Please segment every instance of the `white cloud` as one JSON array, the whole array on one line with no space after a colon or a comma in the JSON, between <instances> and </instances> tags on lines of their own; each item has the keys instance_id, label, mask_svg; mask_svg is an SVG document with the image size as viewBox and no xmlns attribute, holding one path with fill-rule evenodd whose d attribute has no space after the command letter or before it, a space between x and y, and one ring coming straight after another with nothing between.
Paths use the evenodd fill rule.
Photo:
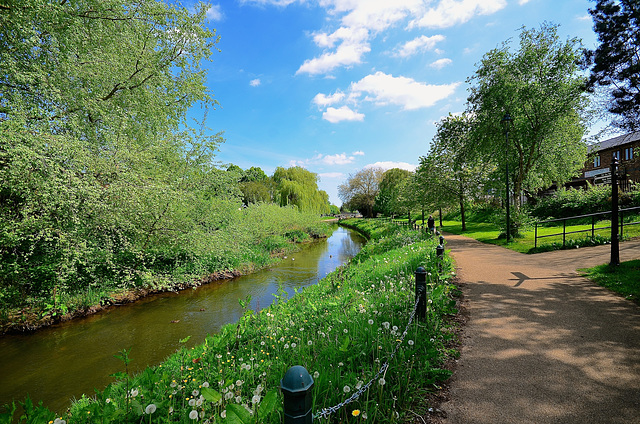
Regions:
<instances>
[{"instance_id":1,"label":"white cloud","mask_svg":"<svg viewBox=\"0 0 640 424\"><path fill-rule=\"evenodd\" d=\"M321 178L334 179L342 179L346 176L344 173L334 172L331 173L321 173L317 175Z\"/></svg>"},{"instance_id":2,"label":"white cloud","mask_svg":"<svg viewBox=\"0 0 640 424\"><path fill-rule=\"evenodd\" d=\"M332 155L327 155L322 158L321 162L327 165L343 165L353 163L355 158L352 156L348 156L344 153L340 154Z\"/></svg>"},{"instance_id":3,"label":"white cloud","mask_svg":"<svg viewBox=\"0 0 640 424\"><path fill-rule=\"evenodd\" d=\"M261 80L259 79L254 79L250 81L250 86L255 87L260 86L261 84Z\"/></svg>"},{"instance_id":4,"label":"white cloud","mask_svg":"<svg viewBox=\"0 0 640 424\"><path fill-rule=\"evenodd\" d=\"M206 13L206 17L211 20L214 21L218 21L222 20L224 16L220 5L210 5Z\"/></svg>"},{"instance_id":5,"label":"white cloud","mask_svg":"<svg viewBox=\"0 0 640 424\"><path fill-rule=\"evenodd\" d=\"M352 153L352 155L357 156L363 156L366 154L362 151L356 151Z\"/></svg>"},{"instance_id":6,"label":"white cloud","mask_svg":"<svg viewBox=\"0 0 640 424\"><path fill-rule=\"evenodd\" d=\"M336 103L341 101L345 98L345 94L339 90L334 93L335 94L330 95L326 95L322 93L318 93L313 99L313 103L321 107L325 107Z\"/></svg>"},{"instance_id":7,"label":"white cloud","mask_svg":"<svg viewBox=\"0 0 640 424\"><path fill-rule=\"evenodd\" d=\"M350 89L354 92L363 93L367 93L365 99L373 102L379 105L393 104L402 106L404 110L411 110L433 106L438 101L448 97L452 95L460 84L459 82L443 85L433 85L418 82L410 78L404 77L394 77L379 71L374 74L365 77L356 83L352 83Z\"/></svg>"},{"instance_id":8,"label":"white cloud","mask_svg":"<svg viewBox=\"0 0 640 424\"><path fill-rule=\"evenodd\" d=\"M417 167L417 165L414 165L404 162L381 161L383 162L378 162L364 166L365 169L372 168L382 168L383 170L387 170L391 169L396 168L404 169L413 172Z\"/></svg>"},{"instance_id":9,"label":"white cloud","mask_svg":"<svg viewBox=\"0 0 640 424\"><path fill-rule=\"evenodd\" d=\"M477 15L488 15L496 12L506 6L506 0L441 0L436 7L425 10L420 16L409 23L409 28L419 27L424 28L445 28L467 22Z\"/></svg>"},{"instance_id":10,"label":"white cloud","mask_svg":"<svg viewBox=\"0 0 640 424\"><path fill-rule=\"evenodd\" d=\"M332 123L337 123L343 121L363 121L365 115L354 111L347 106L343 106L339 108L329 107L323 114L323 119L324 119Z\"/></svg>"},{"instance_id":11,"label":"white cloud","mask_svg":"<svg viewBox=\"0 0 640 424\"><path fill-rule=\"evenodd\" d=\"M399 57L405 58L413 55L417 53L434 49L435 45L439 42L444 41L445 37L442 35L436 35L429 37L423 35L421 36L409 41L402 45L393 55Z\"/></svg>"},{"instance_id":12,"label":"white cloud","mask_svg":"<svg viewBox=\"0 0 640 424\"><path fill-rule=\"evenodd\" d=\"M297 71L296 74L306 73L313 75L328 73L339 67L348 67L362 63L362 56L371 50L370 46L368 42L360 41L344 40L337 48L334 52L324 52L321 56L311 59L306 60Z\"/></svg>"},{"instance_id":13,"label":"white cloud","mask_svg":"<svg viewBox=\"0 0 640 424\"><path fill-rule=\"evenodd\" d=\"M441 69L446 66L450 65L452 62L452 60L447 58L443 58L438 60L437 60L429 65L431 67L437 69Z\"/></svg>"}]
</instances>

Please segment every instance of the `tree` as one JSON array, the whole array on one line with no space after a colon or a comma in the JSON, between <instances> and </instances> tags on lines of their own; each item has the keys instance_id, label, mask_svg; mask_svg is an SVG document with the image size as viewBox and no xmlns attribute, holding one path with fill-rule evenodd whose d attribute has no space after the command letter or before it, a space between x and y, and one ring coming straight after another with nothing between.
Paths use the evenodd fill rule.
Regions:
<instances>
[{"instance_id":1,"label":"tree","mask_svg":"<svg viewBox=\"0 0 640 424\"><path fill-rule=\"evenodd\" d=\"M607 110L619 118L613 122L617 127L630 131L640 130L640 3L636 0L598 0L594 9L588 9L594 21L594 30L598 36L599 46L594 50L585 50L584 63L585 67L590 67L590 76L586 84L588 91L594 91L596 87L603 87L608 93L611 101L607 102Z\"/></svg>"},{"instance_id":2,"label":"tree","mask_svg":"<svg viewBox=\"0 0 640 424\"><path fill-rule=\"evenodd\" d=\"M379 191L379 185L382 179L384 172L382 168L372 167L363 169L354 174L350 175L346 182L342 184L338 187L338 195L348 209L360 211L365 217L372 217L376 197Z\"/></svg>"},{"instance_id":3,"label":"tree","mask_svg":"<svg viewBox=\"0 0 640 424\"><path fill-rule=\"evenodd\" d=\"M198 249L204 250L213 245L207 238L239 203L237 185L225 189L224 209L214 216L213 198L217 195L221 173L212 164L213 155L222 139L219 134L209 136L186 125L186 111L198 101L206 106L216 103L210 97L200 63L209 57L218 39L204 25L207 6L201 5L193 12L158 1L112 0L35 0L27 2L5 1L0 5L0 262L0 285L4 298L22 298L49 292L52 287L81 287L100 281L140 282L156 253L164 264L172 255L186 258Z\"/></svg>"},{"instance_id":4,"label":"tree","mask_svg":"<svg viewBox=\"0 0 640 424\"><path fill-rule=\"evenodd\" d=\"M483 162L480 157L474 153L475 144L472 138L474 122L464 113L461 117L450 115L442 119L437 125L437 130L428 156L420 158L420 165L417 172L420 176L422 181L430 183L424 190L432 192L433 199L439 206L451 204L458 204L461 213L462 231L466 231L465 208L465 203L470 200L479 196L490 182L489 176L492 170L491 162Z\"/></svg>"},{"instance_id":5,"label":"tree","mask_svg":"<svg viewBox=\"0 0 640 424\"><path fill-rule=\"evenodd\" d=\"M505 166L508 160L514 198L519 199L522 191L533 192L552 184L569 180L583 164L587 146L581 141L585 131L584 117L587 105L586 95L583 91L584 78L580 76L578 65L580 43L576 38L561 42L557 34L557 25L543 24L539 30L521 29L519 50L514 53L510 51L508 41L501 46L485 54L474 75L468 80L472 85L468 102L468 115L474 117L473 133L471 138L476 154L481 155L486 164L497 164L494 180L501 181L499 171L504 175ZM509 133L509 145L505 145L505 135L501 127L501 119L508 111L513 119L513 126Z\"/></svg>"},{"instance_id":6,"label":"tree","mask_svg":"<svg viewBox=\"0 0 640 424\"><path fill-rule=\"evenodd\" d=\"M400 191L405 180L410 177L412 173L410 171L398 168L392 168L383 173L382 179L379 185L379 191L375 199L374 209L388 216L401 213L403 209L400 204Z\"/></svg>"},{"instance_id":7,"label":"tree","mask_svg":"<svg viewBox=\"0 0 640 424\"><path fill-rule=\"evenodd\" d=\"M329 196L325 191L319 190L317 184L318 178L317 174L311 172L301 167L295 167L287 168L277 167L272 178L275 185L275 201L282 206L295 205L303 212L310 212L322 214L329 213Z\"/></svg>"}]
</instances>

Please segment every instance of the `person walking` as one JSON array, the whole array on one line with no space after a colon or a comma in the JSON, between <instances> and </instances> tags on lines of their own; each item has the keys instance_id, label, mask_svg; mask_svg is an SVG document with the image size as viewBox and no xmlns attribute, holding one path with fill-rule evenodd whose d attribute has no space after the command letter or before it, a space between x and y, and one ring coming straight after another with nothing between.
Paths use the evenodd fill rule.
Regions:
<instances>
[{"instance_id":1,"label":"person walking","mask_svg":"<svg viewBox=\"0 0 640 424\"><path fill-rule=\"evenodd\" d=\"M427 223L428 230L432 235L435 231L435 223L434 219L432 215L431 214L428 218Z\"/></svg>"}]
</instances>

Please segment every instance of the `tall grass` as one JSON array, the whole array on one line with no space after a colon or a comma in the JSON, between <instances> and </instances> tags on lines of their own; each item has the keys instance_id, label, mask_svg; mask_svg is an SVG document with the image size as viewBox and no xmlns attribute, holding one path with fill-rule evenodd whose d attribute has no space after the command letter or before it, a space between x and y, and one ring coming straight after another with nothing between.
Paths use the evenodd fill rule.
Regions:
<instances>
[{"instance_id":1,"label":"tall grass","mask_svg":"<svg viewBox=\"0 0 640 424\"><path fill-rule=\"evenodd\" d=\"M439 269L435 252L435 240L417 232L376 221L351 220L348 224L370 234L371 240L351 262L330 274L316 285L300 291L290 299L282 290L273 305L260 311L247 310L239 322L223 327L220 333L209 337L201 344L191 349L182 348L160 365L133 376L129 375L126 368L128 352L121 352L123 372L115 376L117 381L101 392L78 399L67 413L57 416L52 412L29 403L24 406L27 412L21 422L32 422L35 417L46 422L57 419L72 423L213 423L276 423L282 421L282 403L279 384L287 369L294 365L303 365L314 378L312 413L340 403L371 381L371 385L355 400L330 416L330 422L348 422L393 423L409 419L408 409L425 414L428 406L423 396L451 374L441 366L447 357L456 353L450 346L455 334L447 316L456 313L455 288L451 283L451 263L446 259ZM426 317L407 326L415 301L413 273L419 265L425 267L428 273ZM244 308L251 303L240 300ZM387 361L389 367L379 372Z\"/></svg>"}]
</instances>

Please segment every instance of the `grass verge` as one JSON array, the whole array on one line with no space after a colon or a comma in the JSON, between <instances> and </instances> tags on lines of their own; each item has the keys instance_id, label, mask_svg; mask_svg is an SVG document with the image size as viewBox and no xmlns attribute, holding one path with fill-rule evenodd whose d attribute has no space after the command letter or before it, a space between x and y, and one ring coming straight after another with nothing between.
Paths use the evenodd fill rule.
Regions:
<instances>
[{"instance_id":1,"label":"grass verge","mask_svg":"<svg viewBox=\"0 0 640 424\"><path fill-rule=\"evenodd\" d=\"M583 275L595 282L599 285L609 289L640 305L640 260L633 260L631 261L623 262L617 267L607 264L601 265L591 268L578 270Z\"/></svg>"},{"instance_id":2,"label":"grass verge","mask_svg":"<svg viewBox=\"0 0 640 424\"><path fill-rule=\"evenodd\" d=\"M136 375L128 373L128 350L117 354L123 363L123 371L114 376L115 382L93 396L83 396L65 413L57 414L28 400L20 403L25 412L19 422L118 423L282 423L282 403L279 384L287 369L294 365L303 365L313 377L312 411L315 415L324 408L335 406L359 391L360 396L330 415L330 422L396 423L414 419L414 413L427 415L429 406L424 400L426 393L437 390L437 385L451 375L443 366L447 358L458 356L452 345L456 329L451 319L456 312L457 289L451 282L452 268L449 259L438 265L435 253L436 240L418 232L375 220L350 220L344 223L370 236L369 242L351 262L330 274L316 285L302 290L288 300L284 291L280 292L272 306L257 312L247 310L237 323L225 326L218 335L207 337L204 343L190 349L182 348L160 365ZM427 270L427 316L409 323L415 302L414 272L419 265ZM10 421L15 408L13 404L6 408L0 422ZM240 300L243 307L251 303Z\"/></svg>"}]
</instances>

